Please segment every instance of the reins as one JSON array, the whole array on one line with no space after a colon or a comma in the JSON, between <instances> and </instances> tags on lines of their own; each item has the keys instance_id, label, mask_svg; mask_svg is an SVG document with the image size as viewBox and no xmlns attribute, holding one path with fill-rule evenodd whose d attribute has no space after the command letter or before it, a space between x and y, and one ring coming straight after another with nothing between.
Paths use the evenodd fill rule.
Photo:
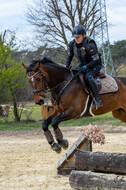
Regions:
<instances>
[{"instance_id":1,"label":"reins","mask_svg":"<svg viewBox=\"0 0 126 190\"><path fill-rule=\"evenodd\" d=\"M71 73L72 77L68 80L66 82L66 80L62 82L66 83L66 85L62 88L57 96L57 97L56 101L59 106L59 102L61 95L63 92L71 82L75 77L79 75L81 71L78 71L74 76L72 72Z\"/></svg>"},{"instance_id":2,"label":"reins","mask_svg":"<svg viewBox=\"0 0 126 190\"><path fill-rule=\"evenodd\" d=\"M64 90L75 77L80 74L81 71L77 72L74 76L71 70L71 75L72 77L67 80L65 80L60 83L54 87L48 90L50 92L54 91L56 89L61 85L66 83L66 84L63 88L59 93L61 94Z\"/></svg>"}]
</instances>

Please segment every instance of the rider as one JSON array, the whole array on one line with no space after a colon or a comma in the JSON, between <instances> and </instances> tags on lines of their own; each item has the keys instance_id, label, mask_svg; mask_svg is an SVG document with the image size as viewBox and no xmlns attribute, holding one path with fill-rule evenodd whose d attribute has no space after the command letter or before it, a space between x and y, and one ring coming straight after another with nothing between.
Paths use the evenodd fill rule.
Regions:
<instances>
[{"instance_id":1,"label":"rider","mask_svg":"<svg viewBox=\"0 0 126 190\"><path fill-rule=\"evenodd\" d=\"M74 27L72 31L72 36L74 39L69 44L69 48L68 55L66 63L66 67L69 68L74 55L77 57L80 63L78 67L76 68L80 71L85 71L85 79L90 88L95 100L93 105L92 107L93 109L97 109L103 106L100 97L97 85L94 79L94 77L98 74L101 69L102 64L99 52L98 51L97 46L94 40L86 36L86 32L85 28L81 25L78 25Z\"/></svg>"}]
</instances>

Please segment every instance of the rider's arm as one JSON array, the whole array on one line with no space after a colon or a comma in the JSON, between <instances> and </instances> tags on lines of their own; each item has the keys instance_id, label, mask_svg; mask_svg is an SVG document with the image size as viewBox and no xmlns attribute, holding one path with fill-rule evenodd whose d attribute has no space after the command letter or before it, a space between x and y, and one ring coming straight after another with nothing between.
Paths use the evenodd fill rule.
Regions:
<instances>
[{"instance_id":1,"label":"rider's arm","mask_svg":"<svg viewBox=\"0 0 126 190\"><path fill-rule=\"evenodd\" d=\"M94 40L91 40L88 44L87 50L88 56L92 57L91 58L91 62L86 65L87 70L89 67L89 69L93 67L97 64L100 64L101 66L101 60L100 55L98 51L96 43L95 44Z\"/></svg>"},{"instance_id":2,"label":"rider's arm","mask_svg":"<svg viewBox=\"0 0 126 190\"><path fill-rule=\"evenodd\" d=\"M69 44L68 57L67 55L66 66L68 69L70 65L74 55L73 49L74 41L71 41Z\"/></svg>"}]
</instances>

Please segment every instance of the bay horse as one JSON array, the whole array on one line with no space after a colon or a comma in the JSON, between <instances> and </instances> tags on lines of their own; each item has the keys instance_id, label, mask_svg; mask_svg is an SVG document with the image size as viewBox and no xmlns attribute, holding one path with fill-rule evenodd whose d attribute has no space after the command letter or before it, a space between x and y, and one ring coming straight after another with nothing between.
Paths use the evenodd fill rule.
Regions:
<instances>
[{"instance_id":1,"label":"bay horse","mask_svg":"<svg viewBox=\"0 0 126 190\"><path fill-rule=\"evenodd\" d=\"M63 134L58 126L60 122L72 119L77 119L83 117L83 111L86 107L88 95L86 91L85 92L78 76L77 70L74 74L70 70L62 66L55 63L50 59L45 57L41 60L34 60L29 66L23 65L26 70L28 74L29 81L32 86L34 95L34 99L35 103L40 105L44 104L44 98L47 91L51 91L51 100L54 110L52 114L42 123L42 127L44 131L45 136L52 149L57 152L61 152L61 147L65 149L68 148L68 141L65 139L63 139ZM118 87L118 91L113 93L109 93L100 95L103 105L103 106L98 109L90 109L93 116L104 114L108 112L112 112L112 116L126 123L126 78L122 77L115 77ZM54 130L54 135L57 142L55 142L53 136L48 128L51 123Z\"/></svg>"}]
</instances>

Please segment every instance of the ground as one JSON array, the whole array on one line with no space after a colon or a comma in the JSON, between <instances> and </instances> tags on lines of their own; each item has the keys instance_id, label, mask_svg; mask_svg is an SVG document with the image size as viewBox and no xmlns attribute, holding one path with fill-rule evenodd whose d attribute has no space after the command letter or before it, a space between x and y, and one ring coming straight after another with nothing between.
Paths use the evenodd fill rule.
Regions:
<instances>
[{"instance_id":1,"label":"ground","mask_svg":"<svg viewBox=\"0 0 126 190\"><path fill-rule=\"evenodd\" d=\"M69 184L68 176L61 176L57 175L57 165L58 161L67 151L62 150L62 153L58 154L51 150L50 147L47 143L42 131L40 130L34 130L36 131L14 132L0 132L0 190L72 190ZM93 151L118 152L126 153L126 135L125 126L122 127L120 126L114 128L111 126L104 126L105 131L106 143L102 146L98 144L93 144ZM61 128L62 132L63 130L64 137L68 139L70 146L82 135L84 131L84 127L65 127L67 128Z\"/></svg>"}]
</instances>

